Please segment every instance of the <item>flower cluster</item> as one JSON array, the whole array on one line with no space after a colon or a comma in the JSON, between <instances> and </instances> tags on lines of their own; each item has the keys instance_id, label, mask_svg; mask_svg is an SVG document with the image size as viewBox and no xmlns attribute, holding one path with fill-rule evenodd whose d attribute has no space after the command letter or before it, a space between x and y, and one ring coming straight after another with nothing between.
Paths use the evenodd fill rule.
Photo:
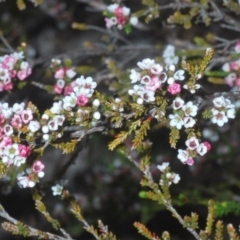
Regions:
<instances>
[{"instance_id":1,"label":"flower cluster","mask_svg":"<svg viewBox=\"0 0 240 240\"><path fill-rule=\"evenodd\" d=\"M73 68L69 67L62 67L61 64L61 60L59 59L52 59L52 62L51 67L54 72L54 77L57 81L53 88L54 92L58 94L60 94L64 93L64 95L67 95L69 92L69 88L71 88L71 86L69 86L66 84L72 81L72 80L76 75L76 73Z\"/></svg>"},{"instance_id":2,"label":"flower cluster","mask_svg":"<svg viewBox=\"0 0 240 240\"><path fill-rule=\"evenodd\" d=\"M82 75L81 77L76 79L76 80L71 83L68 89L67 96L66 95L63 99L63 107L64 109L69 111L70 110L77 105L81 107L85 106L89 101L89 98L92 97L92 96L97 85L97 83L93 81L92 77L90 77L84 78Z\"/></svg>"},{"instance_id":3,"label":"flower cluster","mask_svg":"<svg viewBox=\"0 0 240 240\"><path fill-rule=\"evenodd\" d=\"M185 143L187 147L187 149L186 150L178 149L178 154L177 156L180 161L185 164L192 165L194 164L194 162L193 158L197 157L198 155L203 156L211 149L211 144L210 146L209 142L200 143L199 139L198 139L194 136L193 136L188 139L187 139Z\"/></svg>"},{"instance_id":4,"label":"flower cluster","mask_svg":"<svg viewBox=\"0 0 240 240\"><path fill-rule=\"evenodd\" d=\"M221 127L222 126L226 123L228 122L228 118L234 119L235 117L235 107L231 102L230 100L225 98L222 96L218 97L213 99L214 108L212 110L211 108L212 116L211 121Z\"/></svg>"},{"instance_id":5,"label":"flower cluster","mask_svg":"<svg viewBox=\"0 0 240 240\"><path fill-rule=\"evenodd\" d=\"M173 104L174 114L170 114L169 116L170 120L170 126L172 127L176 127L179 131L183 126L186 128L190 128L194 126L196 122L194 118L197 114L198 108L197 106L193 104L194 103L190 101L185 104L184 105L184 100L179 97L177 97L173 102Z\"/></svg>"},{"instance_id":6,"label":"flower cluster","mask_svg":"<svg viewBox=\"0 0 240 240\"><path fill-rule=\"evenodd\" d=\"M44 174L43 170L45 167L43 163L39 160L38 160L33 163L32 168L29 168L24 172L19 173L17 177L18 183L19 186L23 188L30 187L30 188L34 187L39 180L39 178L40 178L44 177L45 173Z\"/></svg>"},{"instance_id":7,"label":"flower cluster","mask_svg":"<svg viewBox=\"0 0 240 240\"><path fill-rule=\"evenodd\" d=\"M138 22L138 18L134 16L131 16L131 14L130 9L124 6L119 6L121 5L114 3L116 4L112 4L107 7L107 11L103 14L107 17L105 18L106 26L109 29L114 26L118 26L116 27L121 30L123 27L128 34L131 30L131 25L135 26Z\"/></svg>"},{"instance_id":8,"label":"flower cluster","mask_svg":"<svg viewBox=\"0 0 240 240\"><path fill-rule=\"evenodd\" d=\"M157 168L164 174L165 174L166 179L168 183L168 185L171 185L172 183L176 184L180 181L180 177L179 174L177 174L173 172L169 172L169 163L167 162L162 163L161 165L157 165ZM159 183L160 185L164 185L164 176L160 181Z\"/></svg>"},{"instance_id":9,"label":"flower cluster","mask_svg":"<svg viewBox=\"0 0 240 240\"><path fill-rule=\"evenodd\" d=\"M167 90L170 94L175 95L181 92L181 85L175 82L178 81L182 81L185 79L184 72L182 69L175 71L175 65L166 66L165 72L163 66L162 66L151 59L147 58L137 63L138 67L143 71L138 72L132 68L130 76L131 83L135 84L132 89L127 92L131 95L138 96L137 102L141 105L144 101L147 102L151 102L155 101L155 92L162 87L165 82L168 84Z\"/></svg>"},{"instance_id":10,"label":"flower cluster","mask_svg":"<svg viewBox=\"0 0 240 240\"><path fill-rule=\"evenodd\" d=\"M30 66L28 62L24 61L24 57L23 52L16 52L9 55L5 55L1 57L0 58L0 92L4 91L8 91L13 89L13 80L18 80L22 81L26 79L31 73L32 71Z\"/></svg>"},{"instance_id":11,"label":"flower cluster","mask_svg":"<svg viewBox=\"0 0 240 240\"><path fill-rule=\"evenodd\" d=\"M223 70L224 71L228 73L228 74L225 78L225 82L231 87L232 87L236 86L239 90L240 88L240 58L238 58L238 59L234 61L229 63L225 63L222 68ZM235 53L240 54L240 42L239 40L235 46Z\"/></svg>"}]
</instances>

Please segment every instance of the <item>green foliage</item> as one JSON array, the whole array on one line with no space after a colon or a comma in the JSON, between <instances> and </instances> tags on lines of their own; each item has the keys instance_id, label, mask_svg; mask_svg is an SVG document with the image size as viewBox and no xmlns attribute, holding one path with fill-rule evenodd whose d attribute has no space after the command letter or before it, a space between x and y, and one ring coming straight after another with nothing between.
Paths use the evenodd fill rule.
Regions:
<instances>
[{"instance_id":1,"label":"green foliage","mask_svg":"<svg viewBox=\"0 0 240 240\"><path fill-rule=\"evenodd\" d=\"M180 132L177 128L173 127L172 126L170 133L170 137L169 141L170 145L172 148L176 148L177 141L180 139Z\"/></svg>"},{"instance_id":2,"label":"green foliage","mask_svg":"<svg viewBox=\"0 0 240 240\"><path fill-rule=\"evenodd\" d=\"M137 222L135 222L134 225L138 230L139 233L145 237L150 240L154 239L157 240L161 240L155 233L151 233L144 224Z\"/></svg>"},{"instance_id":3,"label":"green foliage","mask_svg":"<svg viewBox=\"0 0 240 240\"><path fill-rule=\"evenodd\" d=\"M35 207L39 212L43 214L44 218L45 217L47 221L51 223L54 229L58 230L60 227L60 226L59 222L51 217L49 213L46 209L46 207L44 203L42 201L42 197L37 191L36 189L33 193L33 199L35 202Z\"/></svg>"},{"instance_id":4,"label":"green foliage","mask_svg":"<svg viewBox=\"0 0 240 240\"><path fill-rule=\"evenodd\" d=\"M78 140L72 140L69 142L63 143L65 142L59 143L53 143L50 145L54 146L54 147L62 150L64 154L68 154L74 151L75 147L78 142Z\"/></svg>"},{"instance_id":5,"label":"green foliage","mask_svg":"<svg viewBox=\"0 0 240 240\"><path fill-rule=\"evenodd\" d=\"M216 217L220 217L226 215L230 213L232 213L238 216L239 214L240 216L240 203L238 202L228 201L225 201L221 202L215 202L214 204Z\"/></svg>"}]
</instances>

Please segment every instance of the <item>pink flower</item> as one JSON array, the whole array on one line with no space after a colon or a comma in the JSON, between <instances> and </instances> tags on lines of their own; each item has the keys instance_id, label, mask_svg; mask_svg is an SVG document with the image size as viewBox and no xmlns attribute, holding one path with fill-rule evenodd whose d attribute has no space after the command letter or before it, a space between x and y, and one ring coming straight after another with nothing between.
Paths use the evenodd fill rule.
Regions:
<instances>
[{"instance_id":1,"label":"pink flower","mask_svg":"<svg viewBox=\"0 0 240 240\"><path fill-rule=\"evenodd\" d=\"M235 46L235 52L240 53L240 41L238 41Z\"/></svg>"},{"instance_id":2,"label":"pink flower","mask_svg":"<svg viewBox=\"0 0 240 240\"><path fill-rule=\"evenodd\" d=\"M17 76L20 81L24 80L25 79L30 75L32 71L30 67L29 67L26 69L18 71Z\"/></svg>"},{"instance_id":3,"label":"pink flower","mask_svg":"<svg viewBox=\"0 0 240 240\"><path fill-rule=\"evenodd\" d=\"M78 95L77 101L77 105L80 106L84 106L88 103L89 99L85 96L84 95L80 95L79 97Z\"/></svg>"},{"instance_id":4,"label":"pink flower","mask_svg":"<svg viewBox=\"0 0 240 240\"><path fill-rule=\"evenodd\" d=\"M3 136L3 137L0 143L0 147L2 148L12 144L12 139L11 138L7 136Z\"/></svg>"},{"instance_id":5,"label":"pink flower","mask_svg":"<svg viewBox=\"0 0 240 240\"><path fill-rule=\"evenodd\" d=\"M2 64L3 68L8 68L6 69L12 70L17 61L18 60L14 57L9 55L10 56L7 56L5 57L3 62Z\"/></svg>"},{"instance_id":6,"label":"pink flower","mask_svg":"<svg viewBox=\"0 0 240 240\"><path fill-rule=\"evenodd\" d=\"M147 83L146 89L154 92L159 88L161 87L161 82L159 81L159 77L157 76L153 76L151 79L150 83L148 85Z\"/></svg>"},{"instance_id":7,"label":"pink flower","mask_svg":"<svg viewBox=\"0 0 240 240\"><path fill-rule=\"evenodd\" d=\"M45 167L43 163L39 160L38 160L35 162L34 163L32 167L33 172L37 173L42 172L42 171Z\"/></svg>"},{"instance_id":8,"label":"pink flower","mask_svg":"<svg viewBox=\"0 0 240 240\"><path fill-rule=\"evenodd\" d=\"M12 119L11 122L11 124L13 127L20 128L22 127L22 120L20 116L20 115L15 114Z\"/></svg>"},{"instance_id":9,"label":"pink flower","mask_svg":"<svg viewBox=\"0 0 240 240\"><path fill-rule=\"evenodd\" d=\"M181 93L181 85L176 83L174 83L170 85L169 84L168 91L169 92L173 95L175 95L179 93L180 91Z\"/></svg>"},{"instance_id":10,"label":"pink flower","mask_svg":"<svg viewBox=\"0 0 240 240\"><path fill-rule=\"evenodd\" d=\"M3 86L3 89L7 91L14 89L13 88L13 83L11 82L8 83Z\"/></svg>"},{"instance_id":11,"label":"pink flower","mask_svg":"<svg viewBox=\"0 0 240 240\"><path fill-rule=\"evenodd\" d=\"M193 158L190 157L186 162L183 163L186 164L187 164L191 166L195 163L194 162Z\"/></svg>"},{"instance_id":12,"label":"pink flower","mask_svg":"<svg viewBox=\"0 0 240 240\"><path fill-rule=\"evenodd\" d=\"M64 68L61 68L57 69L57 70L54 75L55 78L58 79L63 79L65 75L65 71Z\"/></svg>"},{"instance_id":13,"label":"pink flower","mask_svg":"<svg viewBox=\"0 0 240 240\"><path fill-rule=\"evenodd\" d=\"M28 157L31 153L31 148L28 146L21 144L21 146L20 144L18 149L19 151L19 155L23 157Z\"/></svg>"},{"instance_id":14,"label":"pink flower","mask_svg":"<svg viewBox=\"0 0 240 240\"><path fill-rule=\"evenodd\" d=\"M11 78L15 78L17 74L17 71L15 70L11 70L10 69L9 74Z\"/></svg>"},{"instance_id":15,"label":"pink flower","mask_svg":"<svg viewBox=\"0 0 240 240\"><path fill-rule=\"evenodd\" d=\"M226 78L225 76L225 80L226 84L227 84L231 87L235 86L234 85L235 79L236 81L237 75L234 73L230 73Z\"/></svg>"},{"instance_id":16,"label":"pink flower","mask_svg":"<svg viewBox=\"0 0 240 240\"><path fill-rule=\"evenodd\" d=\"M204 142L203 144L207 147L207 151L210 151L211 147L211 144L208 142Z\"/></svg>"},{"instance_id":17,"label":"pink flower","mask_svg":"<svg viewBox=\"0 0 240 240\"><path fill-rule=\"evenodd\" d=\"M53 89L55 93L60 94L63 92L63 88L59 87L59 85L57 84L55 84Z\"/></svg>"},{"instance_id":18,"label":"pink flower","mask_svg":"<svg viewBox=\"0 0 240 240\"><path fill-rule=\"evenodd\" d=\"M24 109L21 113L21 117L23 122L26 124L30 122L33 118L32 111L29 109L25 110Z\"/></svg>"},{"instance_id":19,"label":"pink flower","mask_svg":"<svg viewBox=\"0 0 240 240\"><path fill-rule=\"evenodd\" d=\"M69 86L66 86L64 90L64 94L65 96L70 95L73 91L73 90L72 86L68 85Z\"/></svg>"},{"instance_id":20,"label":"pink flower","mask_svg":"<svg viewBox=\"0 0 240 240\"><path fill-rule=\"evenodd\" d=\"M3 115L1 113L0 116L0 124L3 124L5 121L5 119Z\"/></svg>"}]
</instances>

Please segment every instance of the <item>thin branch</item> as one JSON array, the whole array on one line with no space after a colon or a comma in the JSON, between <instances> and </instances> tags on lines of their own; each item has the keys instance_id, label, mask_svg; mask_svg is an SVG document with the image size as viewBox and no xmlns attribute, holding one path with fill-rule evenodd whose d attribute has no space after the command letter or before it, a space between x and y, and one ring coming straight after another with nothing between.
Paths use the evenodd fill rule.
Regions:
<instances>
[{"instance_id":1,"label":"thin branch","mask_svg":"<svg viewBox=\"0 0 240 240\"><path fill-rule=\"evenodd\" d=\"M27 225L29 232L29 236L39 236L39 233L45 233L43 234L47 235L48 239L55 240L74 240L70 237L71 236L64 231L66 230L60 229L60 230L65 236L66 237L62 237L48 232L43 232L32 227ZM1 204L0 205L0 216L15 225L22 223L9 215L5 210Z\"/></svg>"},{"instance_id":2,"label":"thin branch","mask_svg":"<svg viewBox=\"0 0 240 240\"><path fill-rule=\"evenodd\" d=\"M0 39L6 47L10 52L14 52L15 51L4 37L3 35L0 35Z\"/></svg>"}]
</instances>

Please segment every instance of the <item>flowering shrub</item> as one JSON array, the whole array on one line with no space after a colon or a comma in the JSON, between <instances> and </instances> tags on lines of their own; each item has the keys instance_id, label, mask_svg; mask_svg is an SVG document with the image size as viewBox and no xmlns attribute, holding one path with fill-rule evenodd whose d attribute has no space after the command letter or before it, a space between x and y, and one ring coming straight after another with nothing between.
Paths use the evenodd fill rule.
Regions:
<instances>
[{"instance_id":1,"label":"flowering shrub","mask_svg":"<svg viewBox=\"0 0 240 240\"><path fill-rule=\"evenodd\" d=\"M79 202L85 202L78 194L70 193L71 185L68 190L62 176L77 158L85 143L94 141L95 133L102 133L101 142L108 145L109 150L117 150L119 159L111 160L115 167L124 165L113 177L105 175L107 168L99 172L97 167L94 182L89 174L83 182L111 183L117 189L117 175L122 181L129 176L130 181L139 181L144 190L139 190L139 197L151 199L166 208L191 235L196 239L223 239L224 224L220 220L215 223L216 218L228 212L237 212L240 208L234 201L224 202L223 197L216 197L216 202L206 200L205 195L215 198L208 192L202 191L200 186L193 181L192 189L196 188L198 197L180 188L183 180L187 182L186 189L197 174L204 174L202 168L209 169L211 161L225 168L223 155L230 152L222 147L218 131L222 131L226 142L237 145L239 139L229 129L236 124L239 89L233 88L229 91L218 91L216 85L206 85L210 83L226 83L231 87L239 87L239 63L240 43L238 39L229 42L226 49L230 49L226 58L216 41L228 42L212 34L194 39L194 45L185 39L171 42L165 38L160 46L132 44L123 33L149 31L149 27L140 21L144 16L146 24L159 17L159 10L172 9L172 15L162 19L170 24L179 24L188 29L195 23L202 22L207 26L222 19L229 19L229 15L221 16L230 12L239 13L239 3L224 1L224 7L213 1L203 1L199 3L190 1L174 2L164 5L152 0L143 0L144 9L131 14L131 10L118 0L107 6L103 2L79 0L95 10L101 12L100 17L105 28L74 22L74 10L70 10L62 19L59 29L68 29L69 22L73 22L73 28L81 30L93 29L105 34L100 42L84 42L79 54L77 45L69 56L53 54L47 59L38 56L33 46L22 43L19 52L13 49L10 37L5 38L4 31L8 31L7 26L0 37L1 42L0 51L11 53L0 56L0 92L9 91L0 97L0 174L3 185L17 185L21 188L30 189L37 210L42 214L55 230L59 230L62 236L39 230L15 219L0 205L0 216L9 222L3 222L2 227L13 234L26 237L33 236L43 239L73 239L47 209L48 202L44 199L50 188L53 196L60 196L67 208L95 239L116 239L115 235L99 220L97 230L84 219ZM209 207L205 226L200 226L198 213L192 213L183 217L179 214L176 206L189 202L192 197L196 197L198 203ZM60 149L64 154L72 154L69 160L57 174L50 174L49 168L56 162L52 157L45 158L50 148ZM149 239L170 239L170 234L164 231L159 238L157 233L152 233L139 219L135 219L134 225L142 235ZM87 66L77 60L86 50L88 55L101 56L100 63L95 65L86 57L86 62L95 66ZM96 154L100 163L104 150L99 142L91 148L91 153ZM233 224L227 224L227 233L231 239L239 239ZM126 55L129 49L137 53L147 49L147 53L138 57L132 53ZM155 157L154 148L160 140L162 146ZM125 165L126 158L134 166L134 170L129 170ZM97 196L93 201L96 206L105 200ZM52 96L47 108L43 103L48 96ZM20 10L26 7L23 1L17 1ZM52 4L51 9L56 13L61 3L57 1L55 10ZM113 198L114 194L106 192L105 199ZM231 21L239 25L238 17L233 17ZM39 100L37 95L41 91L44 97ZM31 1L37 7L42 1ZM152 134L156 131L158 135L156 142ZM47 1L42 5L42 9L47 9ZM174 189L174 184L179 184L179 191ZM67 5L60 8L63 15ZM36 96L31 99L31 88ZM136 171L141 171L142 177L137 175ZM169 137L163 132L168 129ZM25 80L25 86L18 83ZM16 94L10 95L12 88ZM16 26L10 26L17 32ZM171 147L165 148L166 142ZM215 192L220 192L217 185ZM61 165L60 158L56 164ZM186 175L181 169L188 171ZM232 31L237 31L227 25ZM129 194L135 191L131 188ZM57 14L50 14L53 18ZM123 56L116 57L119 53ZM220 142L216 147L216 141Z\"/></svg>"}]
</instances>

